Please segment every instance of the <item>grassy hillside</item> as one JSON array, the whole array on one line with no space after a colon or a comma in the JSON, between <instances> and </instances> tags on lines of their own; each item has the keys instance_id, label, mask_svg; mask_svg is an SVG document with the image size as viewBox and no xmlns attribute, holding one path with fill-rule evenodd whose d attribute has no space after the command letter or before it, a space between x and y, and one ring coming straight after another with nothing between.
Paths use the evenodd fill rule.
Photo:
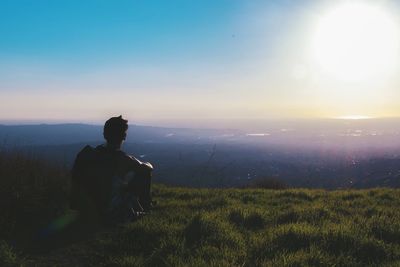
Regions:
<instances>
[{"instance_id":1,"label":"grassy hillside","mask_svg":"<svg viewBox=\"0 0 400 267\"><path fill-rule=\"evenodd\" d=\"M67 231L69 236L80 235L67 227L73 220L73 213L67 210L64 202L60 199L67 186L65 173L52 171L50 167L37 163L30 165L26 162L20 177L31 177L30 189L21 192L31 192L31 196L18 197L18 208L13 214L8 206L2 205L2 214L9 214L1 219L0 266L207 266L400 266L400 190L380 189L354 191L331 191L298 189L276 190L250 189L200 189L170 188L159 185L154 187L155 200L159 203L153 212L134 222L120 225L116 227L99 229L92 235L52 246L52 242ZM46 249L39 249L43 242L32 242L36 229L44 226L53 220L53 225L60 225L48 233ZM24 189L23 182L16 186L2 187L2 196L11 196ZM12 171L5 177L5 171L15 160L2 165L1 180L3 185L13 177ZM59 192L57 196L50 194L46 183ZM37 201L28 210L23 207L31 202L30 198Z\"/></svg>"}]
</instances>

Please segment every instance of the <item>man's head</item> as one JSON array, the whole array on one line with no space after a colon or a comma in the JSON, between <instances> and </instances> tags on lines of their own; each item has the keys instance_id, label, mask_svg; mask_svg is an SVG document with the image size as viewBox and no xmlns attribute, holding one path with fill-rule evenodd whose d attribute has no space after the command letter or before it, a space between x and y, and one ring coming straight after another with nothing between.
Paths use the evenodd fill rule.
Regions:
<instances>
[{"instance_id":1,"label":"man's head","mask_svg":"<svg viewBox=\"0 0 400 267\"><path fill-rule=\"evenodd\" d=\"M122 118L122 115L121 115L117 117L113 117L106 121L105 125L104 126L103 134L108 144L117 145L121 145L124 139L125 141L126 137L126 133L128 129L128 121Z\"/></svg>"}]
</instances>

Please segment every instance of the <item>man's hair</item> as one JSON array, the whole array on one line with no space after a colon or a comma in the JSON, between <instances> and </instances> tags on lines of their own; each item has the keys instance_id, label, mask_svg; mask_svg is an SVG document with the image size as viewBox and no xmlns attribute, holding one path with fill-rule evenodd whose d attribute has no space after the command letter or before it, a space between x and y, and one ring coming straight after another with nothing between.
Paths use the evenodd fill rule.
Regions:
<instances>
[{"instance_id":1,"label":"man's hair","mask_svg":"<svg viewBox=\"0 0 400 267\"><path fill-rule=\"evenodd\" d=\"M106 121L104 126L103 133L104 138L110 143L116 143L121 141L125 139L126 137L126 132L128 129L128 120L123 119L121 115L117 117L113 117Z\"/></svg>"}]
</instances>

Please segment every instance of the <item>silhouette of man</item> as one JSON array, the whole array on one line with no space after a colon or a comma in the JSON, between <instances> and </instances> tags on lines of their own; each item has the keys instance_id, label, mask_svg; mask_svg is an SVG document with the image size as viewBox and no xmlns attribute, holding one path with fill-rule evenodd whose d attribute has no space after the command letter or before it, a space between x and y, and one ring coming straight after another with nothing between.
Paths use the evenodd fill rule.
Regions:
<instances>
[{"instance_id":1,"label":"silhouette of man","mask_svg":"<svg viewBox=\"0 0 400 267\"><path fill-rule=\"evenodd\" d=\"M120 117L113 117L106 121L103 132L106 143L93 148L91 146L87 146L78 153L72 171L72 180L71 207L79 210L85 216L114 221L123 219L138 212L148 211L151 207L151 174L154 167L148 162L142 162L122 151L121 147L127 136L128 125L128 121Z\"/></svg>"}]
</instances>

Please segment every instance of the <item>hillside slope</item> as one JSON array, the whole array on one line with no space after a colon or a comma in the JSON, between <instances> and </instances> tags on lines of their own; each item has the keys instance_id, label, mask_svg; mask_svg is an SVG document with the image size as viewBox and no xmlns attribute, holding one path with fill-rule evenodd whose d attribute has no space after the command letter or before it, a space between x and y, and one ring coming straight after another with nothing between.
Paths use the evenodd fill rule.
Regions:
<instances>
[{"instance_id":1,"label":"hillside slope","mask_svg":"<svg viewBox=\"0 0 400 267\"><path fill-rule=\"evenodd\" d=\"M51 266L91 265L96 266L310 266L400 266L400 212L398 208L400 204L400 191L385 189L354 191L287 190L277 191L250 189L243 190L235 189L218 190L171 188L156 186L154 191L159 205L152 213L134 222L125 224L112 229L104 229L89 239L39 255L21 255L26 265Z\"/></svg>"}]
</instances>

